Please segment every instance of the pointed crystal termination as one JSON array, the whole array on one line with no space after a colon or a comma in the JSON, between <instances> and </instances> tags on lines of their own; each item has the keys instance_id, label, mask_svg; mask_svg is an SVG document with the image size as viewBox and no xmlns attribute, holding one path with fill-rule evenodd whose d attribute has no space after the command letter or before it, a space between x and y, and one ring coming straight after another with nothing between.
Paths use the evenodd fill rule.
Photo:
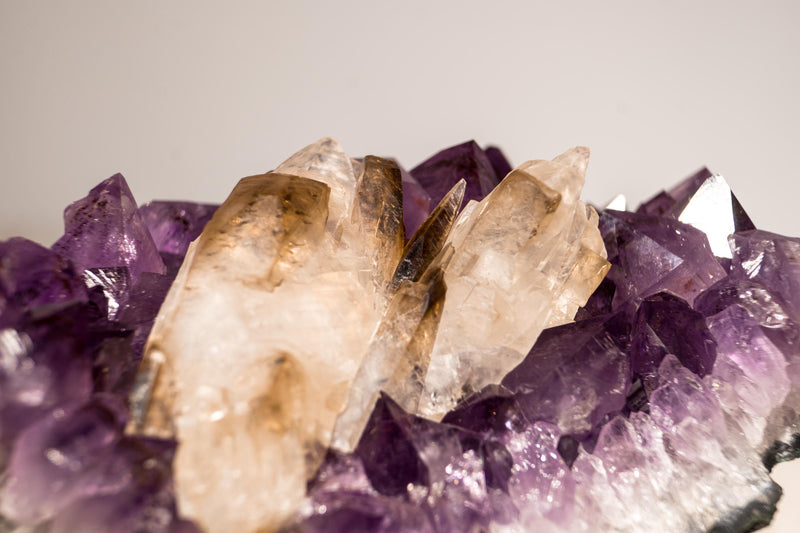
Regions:
<instances>
[{"instance_id":1,"label":"pointed crystal termination","mask_svg":"<svg viewBox=\"0 0 800 533\"><path fill-rule=\"evenodd\" d=\"M393 275L392 283L394 288L398 288L403 281L418 281L431 264L439 255L449 235L464 196L465 188L465 180L460 180L445 196L424 223L411 238L404 248L402 256Z\"/></svg>"},{"instance_id":2,"label":"pointed crystal termination","mask_svg":"<svg viewBox=\"0 0 800 533\"><path fill-rule=\"evenodd\" d=\"M613 303L615 309L624 303L632 300L637 301L662 291L668 291L691 304L700 293L725 277L726 271L715 258L709 245L707 236L700 230L670 217L606 210L601 215L600 226L612 266L607 279L615 284Z\"/></svg>"},{"instance_id":3,"label":"pointed crystal termination","mask_svg":"<svg viewBox=\"0 0 800 533\"><path fill-rule=\"evenodd\" d=\"M348 218L352 212L354 197L353 176L355 175L351 159L342 149L338 141L331 138L324 138L304 148L294 154L275 169L273 172L303 177L323 182L330 187L330 199L328 224L333 231L342 220Z\"/></svg>"},{"instance_id":4,"label":"pointed crystal termination","mask_svg":"<svg viewBox=\"0 0 800 533\"><path fill-rule=\"evenodd\" d=\"M342 451L352 451L381 389L389 394L408 412L417 411L446 292L442 271L439 266L431 267L433 261L439 258L454 221L464 193L465 183L462 179L451 190L406 245L401 259L394 273L390 290L396 291L376 333L371 342L351 388L347 406L336 422L332 446Z\"/></svg>"},{"instance_id":5,"label":"pointed crystal termination","mask_svg":"<svg viewBox=\"0 0 800 533\"><path fill-rule=\"evenodd\" d=\"M269 318L274 305L281 305L273 291L322 238L327 217L328 187L320 182L275 173L244 178L217 212L189 254L160 312L149 340L141 373L144 386L147 406L142 420L133 419L134 429L150 435L177 438L181 443L174 463L180 511L212 531L251 531L282 519L304 493L305 471L304 454L313 451L313 420L302 420L307 395L322 385L308 375L296 350L290 344L278 341ZM209 443L216 443L215 461L208 461L204 454ZM220 356L227 362L220 367Z\"/></svg>"},{"instance_id":6,"label":"pointed crystal termination","mask_svg":"<svg viewBox=\"0 0 800 533\"><path fill-rule=\"evenodd\" d=\"M52 247L54 251L72 260L80 271L96 267L128 267L132 279L136 280L142 272L166 273L166 267L140 214L133 196L123 176L118 173L101 183L90 191L88 196L69 205L64 212L65 233Z\"/></svg>"},{"instance_id":7,"label":"pointed crystal termination","mask_svg":"<svg viewBox=\"0 0 800 533\"><path fill-rule=\"evenodd\" d=\"M597 225L597 213L579 200L588 159L588 148L575 148L550 161L531 161L514 170L481 202L469 204L459 217L445 247L453 254L444 265L447 300L442 315L418 412L425 416L438 417L454 406L461 397L501 378L522 360L544 328L570 321L601 281L609 267Z\"/></svg>"},{"instance_id":8,"label":"pointed crystal termination","mask_svg":"<svg viewBox=\"0 0 800 533\"><path fill-rule=\"evenodd\" d=\"M140 206L139 211L154 241L159 252L180 255L186 255L190 243L198 237L219 206L215 205L186 202L162 201L152 201Z\"/></svg>"},{"instance_id":9,"label":"pointed crystal termination","mask_svg":"<svg viewBox=\"0 0 800 533\"><path fill-rule=\"evenodd\" d=\"M359 179L353 174L353 164L334 141L324 140L300 151L279 168L305 177L275 172L243 179L193 243L150 336L137 386L132 396L133 421L129 429L150 435L175 437L180 443L175 460L176 493L180 511L209 531L271 531L297 510L305 493L306 479L316 470L330 441L337 416L346 406L349 388L388 302L390 282L404 245L400 169L391 161L371 156L358 163ZM210 442L215 447L215 461L208 461L206 453ZM337 209L338 220L331 224L328 207ZM408 348L422 358L427 351Z\"/></svg>"},{"instance_id":10,"label":"pointed crystal termination","mask_svg":"<svg viewBox=\"0 0 800 533\"><path fill-rule=\"evenodd\" d=\"M504 154L498 147L490 146L485 149L485 153L491 164L497 178L501 180L510 173L513 168Z\"/></svg>"},{"instance_id":11,"label":"pointed crystal termination","mask_svg":"<svg viewBox=\"0 0 800 533\"><path fill-rule=\"evenodd\" d=\"M448 148L436 154L413 169L411 173L416 179L428 192L434 204L438 204L451 188L461 179L466 180L466 189L464 199L465 203L471 200L481 200L492 191L499 181L491 162L482 149L473 140L465 143Z\"/></svg>"},{"instance_id":12,"label":"pointed crystal termination","mask_svg":"<svg viewBox=\"0 0 800 533\"><path fill-rule=\"evenodd\" d=\"M727 259L732 259L731 251L728 241L728 235L756 228L747 215L725 180L721 175L716 174L706 179L693 191L671 208L667 215L693 226L704 232L708 238L711 249L715 256Z\"/></svg>"},{"instance_id":13,"label":"pointed crystal termination","mask_svg":"<svg viewBox=\"0 0 800 533\"><path fill-rule=\"evenodd\" d=\"M364 168L357 184L353 223L349 228L358 231L368 246L362 252L373 260L373 278L378 284L379 290L383 290L391 281L396 266L400 258L405 242L403 220L403 198L401 172L397 164L390 160L374 156L365 156L363 164Z\"/></svg>"},{"instance_id":14,"label":"pointed crystal termination","mask_svg":"<svg viewBox=\"0 0 800 533\"><path fill-rule=\"evenodd\" d=\"M697 228L706 234L711 250L715 256L722 259L725 266L729 264L732 256L728 241L728 236L735 233L755 229L754 225L722 176L718 174L713 174L705 167L678 184L667 192L663 191L651 199L645 202L638 208L637 213L669 217Z\"/></svg>"},{"instance_id":15,"label":"pointed crystal termination","mask_svg":"<svg viewBox=\"0 0 800 533\"><path fill-rule=\"evenodd\" d=\"M677 204L682 202L698 189L703 182L713 175L708 168L703 167L679 183L668 191L663 190L648 200L644 202L636 209L636 213L651 215L662 216L667 215L672 208Z\"/></svg>"},{"instance_id":16,"label":"pointed crystal termination","mask_svg":"<svg viewBox=\"0 0 800 533\"><path fill-rule=\"evenodd\" d=\"M403 213L405 229L405 234L407 238L414 234L417 230L426 220L431 210L431 197L421 184L407 171L400 166L403 191Z\"/></svg>"}]
</instances>

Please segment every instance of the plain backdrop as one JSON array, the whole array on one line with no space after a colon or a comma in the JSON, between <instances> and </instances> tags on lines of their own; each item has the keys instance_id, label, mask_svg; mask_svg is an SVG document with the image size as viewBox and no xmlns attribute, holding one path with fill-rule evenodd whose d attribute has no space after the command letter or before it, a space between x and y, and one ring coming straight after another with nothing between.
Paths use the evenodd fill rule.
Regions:
<instances>
[{"instance_id":1,"label":"plain backdrop","mask_svg":"<svg viewBox=\"0 0 800 533\"><path fill-rule=\"evenodd\" d=\"M800 2L641 1L611 2L312 2L84 1L0 1L0 240L20 234L49 245L60 235L62 209L115 171L124 173L139 203L156 198L221 202L239 178L271 169L295 150L323 136L336 136L352 155L392 155L409 168L441 148L470 139L502 146L512 162L551 157L578 143L593 149L584 198L599 204L622 192L635 204L704 165L725 176L755 223L763 229L798 236L796 162L800 140ZM800 514L800 465L778 468L776 478L787 490L772 531L795 532Z\"/></svg>"}]
</instances>

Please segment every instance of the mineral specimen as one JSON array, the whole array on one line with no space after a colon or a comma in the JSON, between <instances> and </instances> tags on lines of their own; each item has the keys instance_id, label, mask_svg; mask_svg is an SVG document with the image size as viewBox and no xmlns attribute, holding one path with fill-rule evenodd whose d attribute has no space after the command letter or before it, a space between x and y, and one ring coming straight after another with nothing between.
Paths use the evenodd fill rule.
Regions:
<instances>
[{"instance_id":1,"label":"mineral specimen","mask_svg":"<svg viewBox=\"0 0 800 533\"><path fill-rule=\"evenodd\" d=\"M512 170L500 151L470 142L444 150L407 173L395 160L371 156L353 160L334 140L324 139L296 153L273 172L242 179L222 206L160 201L138 207L122 175L112 176L65 210L65 234L50 250L19 237L0 244L0 532L389 531L747 531L768 522L781 492L767 474L774 463L800 455L800 240L757 230L723 178L704 169L628 213L620 197L598 213L579 201L588 159L587 149L573 148L551 161L531 161Z\"/></svg>"}]
</instances>

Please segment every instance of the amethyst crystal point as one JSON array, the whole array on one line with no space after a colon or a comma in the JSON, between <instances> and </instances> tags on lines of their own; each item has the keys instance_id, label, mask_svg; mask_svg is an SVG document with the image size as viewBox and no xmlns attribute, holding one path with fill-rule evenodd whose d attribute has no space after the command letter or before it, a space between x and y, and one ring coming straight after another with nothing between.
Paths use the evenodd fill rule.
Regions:
<instances>
[{"instance_id":1,"label":"amethyst crystal point","mask_svg":"<svg viewBox=\"0 0 800 533\"><path fill-rule=\"evenodd\" d=\"M706 167L703 167L677 184L668 191L661 191L650 199L644 202L637 208L636 212L642 214L662 216L668 214L676 204L686 201L700 186L704 181L713 175Z\"/></svg>"},{"instance_id":2,"label":"amethyst crystal point","mask_svg":"<svg viewBox=\"0 0 800 533\"><path fill-rule=\"evenodd\" d=\"M352 456L331 452L310 486L313 510L300 527L299 531L338 531L324 527L326 515L336 524L361 527L365 531L472 531L487 527L492 521L507 522L513 509L508 499L507 486L512 464L511 457L503 444L455 426L431 421L408 414L386 395L382 395L377 401L367 426Z\"/></svg>"},{"instance_id":3,"label":"amethyst crystal point","mask_svg":"<svg viewBox=\"0 0 800 533\"><path fill-rule=\"evenodd\" d=\"M117 173L93 188L86 197L68 206L64 213L65 233L53 246L54 251L72 260L81 271L98 267L128 267L132 279L137 279L142 272L166 273L166 267L140 214L132 194L123 176Z\"/></svg>"},{"instance_id":4,"label":"amethyst crystal point","mask_svg":"<svg viewBox=\"0 0 800 533\"><path fill-rule=\"evenodd\" d=\"M635 376L641 378L646 390L652 390L657 384L656 372L662 360L668 353L676 355L684 366L699 376L705 376L711 372L716 356L716 344L709 331L704 318L699 312L695 311L683 300L668 293L660 293L644 299L637 311L634 323L630 354L632 367Z\"/></svg>"},{"instance_id":5,"label":"amethyst crystal point","mask_svg":"<svg viewBox=\"0 0 800 533\"><path fill-rule=\"evenodd\" d=\"M728 259L732 257L728 240L728 236L734 233L755 229L754 225L722 176L714 175L706 179L684 200L679 202L669 211L669 215L702 231L707 235L711 249L717 257Z\"/></svg>"},{"instance_id":6,"label":"amethyst crystal point","mask_svg":"<svg viewBox=\"0 0 800 533\"><path fill-rule=\"evenodd\" d=\"M485 153L491 164L497 178L501 180L510 173L513 168L504 154L498 147L490 146L485 149Z\"/></svg>"},{"instance_id":7,"label":"amethyst crystal point","mask_svg":"<svg viewBox=\"0 0 800 533\"><path fill-rule=\"evenodd\" d=\"M699 229L707 235L711 249L716 256L723 259L731 259L731 252L727 240L729 235L738 232L755 229L754 225L722 176L713 174L704 167L668 191L663 191L638 207L637 213L674 218Z\"/></svg>"},{"instance_id":8,"label":"amethyst crystal point","mask_svg":"<svg viewBox=\"0 0 800 533\"><path fill-rule=\"evenodd\" d=\"M365 472L375 490L384 495L392 496L406 492L408 486L413 484L427 485L428 481L427 467L419 456L411 436L414 430L412 417L408 415L387 396L383 395L377 402L367 425L355 450L355 455L359 457L364 465Z\"/></svg>"},{"instance_id":9,"label":"amethyst crystal point","mask_svg":"<svg viewBox=\"0 0 800 533\"><path fill-rule=\"evenodd\" d=\"M733 251L733 262L731 268L732 277L757 281L762 283L776 293L781 295L794 311L794 316L800 316L800 239L786 237L759 230L754 230L735 234L730 237L731 247Z\"/></svg>"},{"instance_id":10,"label":"amethyst crystal point","mask_svg":"<svg viewBox=\"0 0 800 533\"><path fill-rule=\"evenodd\" d=\"M47 248L23 238L15 238L0 242L0 317L7 311L20 312L48 304L54 304L76 300L86 301L87 297L86 288L70 262ZM0 325L4 322L0 319Z\"/></svg>"},{"instance_id":11,"label":"amethyst crystal point","mask_svg":"<svg viewBox=\"0 0 800 533\"><path fill-rule=\"evenodd\" d=\"M215 205L186 202L162 201L153 201L140 206L139 212L154 241L159 252L180 255L185 255L191 242L198 237L219 206Z\"/></svg>"},{"instance_id":12,"label":"amethyst crystal point","mask_svg":"<svg viewBox=\"0 0 800 533\"><path fill-rule=\"evenodd\" d=\"M499 180L491 162L484 151L472 140L462 144L451 147L436 154L414 168L411 173L430 195L432 204L436 206L460 179L466 180L466 190L464 198L464 204L471 200L481 201L498 184Z\"/></svg>"},{"instance_id":13,"label":"amethyst crystal point","mask_svg":"<svg viewBox=\"0 0 800 533\"><path fill-rule=\"evenodd\" d=\"M576 322L545 330L523 362L503 378L502 385L514 393L527 418L557 424L562 433L582 437L587 436L609 413L614 414L623 409L631 382L631 372L627 346L629 342L629 326L624 312L612 317L603 317Z\"/></svg>"},{"instance_id":14,"label":"amethyst crystal point","mask_svg":"<svg viewBox=\"0 0 800 533\"><path fill-rule=\"evenodd\" d=\"M725 271L715 258L709 246L707 236L700 230L671 218L608 210L601 213L600 226L612 266L609 277L615 284L614 306L631 299L637 300L665 290L677 295L691 303L698 294L726 275Z\"/></svg>"},{"instance_id":15,"label":"amethyst crystal point","mask_svg":"<svg viewBox=\"0 0 800 533\"><path fill-rule=\"evenodd\" d=\"M422 185L407 171L400 166L402 184L403 212L405 235L408 240L425 221L432 208L431 197Z\"/></svg>"}]
</instances>

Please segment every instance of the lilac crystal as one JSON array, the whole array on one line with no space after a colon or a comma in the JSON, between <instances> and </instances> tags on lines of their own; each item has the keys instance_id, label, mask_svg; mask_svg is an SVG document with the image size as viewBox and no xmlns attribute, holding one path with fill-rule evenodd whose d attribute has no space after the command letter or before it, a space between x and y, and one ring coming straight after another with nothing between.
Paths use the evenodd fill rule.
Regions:
<instances>
[{"instance_id":1,"label":"lilac crystal","mask_svg":"<svg viewBox=\"0 0 800 533\"><path fill-rule=\"evenodd\" d=\"M353 453L330 450L308 484L308 504L285 531L443 532L496 530L500 531L689 530L747 531L768 522L781 491L767 475L774 463L800 455L800 240L757 230L721 177L704 169L631 211L601 211L600 226L612 266L608 276L571 323L545 330L522 362L497 383L467 396L439 422L408 414L384 392L378 400ZM61 532L141 531L187 533L200 530L179 516L173 491L172 462L178 442L125 434L128 399L145 340L188 247L212 216L217 206L175 202L152 202L138 208L122 175L114 175L66 209L66 233L50 250L19 237L0 244L0 528ZM403 176L405 227L409 238L441 198L460 178L466 179L468 199L482 199L511 168L500 151L470 142L442 151ZM696 215L710 208L723 208L713 219Z\"/></svg>"},{"instance_id":2,"label":"lilac crystal","mask_svg":"<svg viewBox=\"0 0 800 533\"><path fill-rule=\"evenodd\" d=\"M190 243L198 237L217 209L218 205L192 203L188 202L154 201L142 205L138 212L152 237L157 249L169 270L176 271L181 266L182 258L186 255Z\"/></svg>"}]
</instances>

